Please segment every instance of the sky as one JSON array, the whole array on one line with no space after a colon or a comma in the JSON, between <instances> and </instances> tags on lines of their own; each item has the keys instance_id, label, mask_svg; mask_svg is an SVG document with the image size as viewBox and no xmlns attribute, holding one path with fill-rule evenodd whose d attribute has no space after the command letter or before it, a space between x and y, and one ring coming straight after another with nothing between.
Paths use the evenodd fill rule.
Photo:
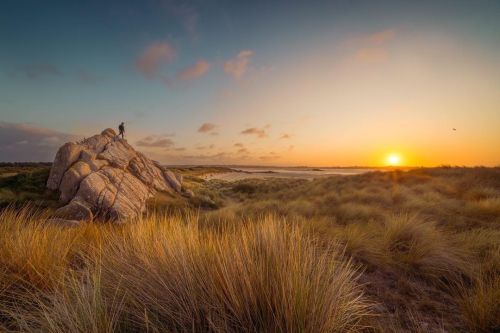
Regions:
<instances>
[{"instance_id":1,"label":"sky","mask_svg":"<svg viewBox=\"0 0 500 333\"><path fill-rule=\"evenodd\" d=\"M3 0L0 7L0 161L51 161L58 147L65 142L91 136L108 127L115 128L124 121L127 141L150 157L166 164L213 164L331 166L382 166L395 161L402 165L419 166L452 165L500 166L500 0L452 1L374 1L352 0L308 1L265 1L91 0L83 1Z\"/></svg>"}]
</instances>

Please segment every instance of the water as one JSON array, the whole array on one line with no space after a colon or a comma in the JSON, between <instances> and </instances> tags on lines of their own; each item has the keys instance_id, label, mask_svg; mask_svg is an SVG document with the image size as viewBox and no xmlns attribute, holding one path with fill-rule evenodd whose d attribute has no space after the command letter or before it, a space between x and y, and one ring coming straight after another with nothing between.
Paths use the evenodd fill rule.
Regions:
<instances>
[{"instance_id":1,"label":"water","mask_svg":"<svg viewBox=\"0 0 500 333\"><path fill-rule=\"evenodd\" d=\"M208 180L213 179L217 179L229 181L233 181L250 178L257 178L261 179L268 178L291 178L310 179L335 175L354 175L372 171L375 169L357 168L318 168L296 167L232 167L232 172L208 174L204 178Z\"/></svg>"}]
</instances>

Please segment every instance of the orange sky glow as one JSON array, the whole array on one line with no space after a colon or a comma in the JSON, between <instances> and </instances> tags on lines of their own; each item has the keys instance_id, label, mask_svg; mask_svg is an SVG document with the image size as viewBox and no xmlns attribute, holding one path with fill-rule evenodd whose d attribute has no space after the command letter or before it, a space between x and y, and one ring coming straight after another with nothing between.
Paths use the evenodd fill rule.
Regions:
<instances>
[{"instance_id":1,"label":"orange sky glow","mask_svg":"<svg viewBox=\"0 0 500 333\"><path fill-rule=\"evenodd\" d=\"M7 29L0 68L7 75L0 76L0 161L52 160L57 148L67 140L87 137L125 121L127 140L139 150L165 164L215 164L311 166L377 166L500 165L500 3L480 0L476 3L423 1L414 2L372 1L349 2L339 1L289 3L277 1L246 4L234 1L221 6L191 2L191 19L161 10L156 3L126 2L80 3L74 7L62 1L57 12L35 1L30 10L34 20L20 24L16 17L24 18L25 7L15 5L2 17Z\"/></svg>"}]
</instances>

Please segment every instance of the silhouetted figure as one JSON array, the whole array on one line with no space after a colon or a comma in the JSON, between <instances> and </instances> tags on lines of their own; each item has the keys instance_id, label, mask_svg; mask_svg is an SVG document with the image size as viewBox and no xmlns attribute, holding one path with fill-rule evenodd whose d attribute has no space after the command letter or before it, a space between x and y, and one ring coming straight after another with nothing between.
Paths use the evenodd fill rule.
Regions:
<instances>
[{"instance_id":1,"label":"silhouetted figure","mask_svg":"<svg viewBox=\"0 0 500 333\"><path fill-rule=\"evenodd\" d=\"M124 126L124 122L121 122L121 123L118 128L119 130L119 137L121 134L122 140L124 137L125 128Z\"/></svg>"}]
</instances>

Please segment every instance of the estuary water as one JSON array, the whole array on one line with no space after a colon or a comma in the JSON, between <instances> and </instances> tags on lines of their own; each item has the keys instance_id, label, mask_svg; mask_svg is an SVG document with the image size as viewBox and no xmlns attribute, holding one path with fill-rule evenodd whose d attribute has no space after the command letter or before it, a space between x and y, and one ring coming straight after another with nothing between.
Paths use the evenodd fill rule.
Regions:
<instances>
[{"instance_id":1,"label":"estuary water","mask_svg":"<svg viewBox=\"0 0 500 333\"><path fill-rule=\"evenodd\" d=\"M203 177L207 180L214 179L229 181L233 181L250 178L293 178L310 179L335 175L354 175L374 171L376 169L360 168L321 168L299 167L232 167L230 172L208 174Z\"/></svg>"}]
</instances>

